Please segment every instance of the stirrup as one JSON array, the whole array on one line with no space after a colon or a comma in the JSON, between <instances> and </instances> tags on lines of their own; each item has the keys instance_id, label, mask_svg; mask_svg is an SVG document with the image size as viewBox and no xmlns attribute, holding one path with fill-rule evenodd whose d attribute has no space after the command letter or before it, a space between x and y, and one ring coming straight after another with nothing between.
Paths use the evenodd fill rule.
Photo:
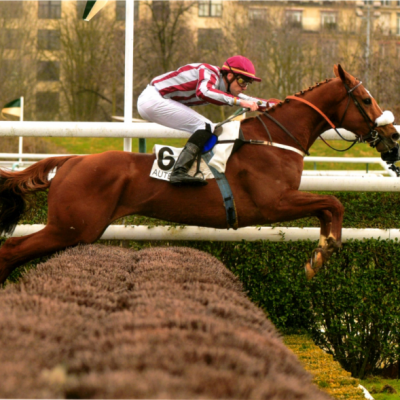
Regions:
<instances>
[{"instance_id":1,"label":"stirrup","mask_svg":"<svg viewBox=\"0 0 400 400\"><path fill-rule=\"evenodd\" d=\"M191 176L188 174L182 171L177 170L172 172L170 178L170 183L176 186L204 186L208 184L206 180L199 178L195 176Z\"/></svg>"}]
</instances>

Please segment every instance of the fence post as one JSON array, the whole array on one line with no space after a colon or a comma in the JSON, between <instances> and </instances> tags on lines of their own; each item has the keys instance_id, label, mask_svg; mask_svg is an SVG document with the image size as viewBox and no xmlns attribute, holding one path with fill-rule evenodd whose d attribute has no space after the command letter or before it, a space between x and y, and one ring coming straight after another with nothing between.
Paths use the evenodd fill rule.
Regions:
<instances>
[{"instance_id":1,"label":"fence post","mask_svg":"<svg viewBox=\"0 0 400 400\"><path fill-rule=\"evenodd\" d=\"M133 94L133 60L134 26L134 0L126 2L125 42L125 81L124 114L124 124L132 124L132 116ZM132 138L124 138L124 151L131 152L132 150Z\"/></svg>"}]
</instances>

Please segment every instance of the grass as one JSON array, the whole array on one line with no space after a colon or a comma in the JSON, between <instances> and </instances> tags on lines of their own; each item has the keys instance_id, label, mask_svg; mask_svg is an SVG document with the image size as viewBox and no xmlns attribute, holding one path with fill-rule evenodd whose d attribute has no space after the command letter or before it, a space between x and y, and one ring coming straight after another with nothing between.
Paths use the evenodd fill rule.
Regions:
<instances>
[{"instance_id":1,"label":"grass","mask_svg":"<svg viewBox=\"0 0 400 400\"><path fill-rule=\"evenodd\" d=\"M343 369L338 362L334 361L332 356L326 353L313 343L311 338L306 335L289 335L284 337L284 342L286 346L294 352L305 369L313 375L313 382L322 390L326 392L336 399L365 400L362 390L357 386L360 384L359 380L351 377L351 374Z\"/></svg>"},{"instance_id":2,"label":"grass","mask_svg":"<svg viewBox=\"0 0 400 400\"><path fill-rule=\"evenodd\" d=\"M366 399L358 386L360 384L365 387L370 393L375 400L400 400L400 379L386 379L376 376L370 377L360 380L351 377L351 374L343 369L338 362L334 361L332 356L326 353L313 343L312 339L306 335L288 335L284 337L285 345L293 351L297 356L305 369L314 376L313 382L322 390L326 392L336 399Z\"/></svg>"},{"instance_id":3,"label":"grass","mask_svg":"<svg viewBox=\"0 0 400 400\"><path fill-rule=\"evenodd\" d=\"M359 382L371 393L375 400L400 400L400 380L388 379L384 379L379 377L373 376ZM389 388L393 388L397 393L390 393L391 389ZM386 386L389 385L390 387Z\"/></svg>"}]
</instances>

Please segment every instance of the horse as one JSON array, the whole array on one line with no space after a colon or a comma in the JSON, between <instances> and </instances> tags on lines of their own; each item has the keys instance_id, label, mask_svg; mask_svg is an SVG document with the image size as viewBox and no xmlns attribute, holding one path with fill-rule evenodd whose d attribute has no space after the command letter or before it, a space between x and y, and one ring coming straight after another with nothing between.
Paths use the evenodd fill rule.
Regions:
<instances>
[{"instance_id":1,"label":"horse","mask_svg":"<svg viewBox=\"0 0 400 400\"><path fill-rule=\"evenodd\" d=\"M155 155L110 151L103 153L84 156L66 156L47 158L22 171L15 172L0 170L0 234L12 232L25 208L27 197L31 193L48 189L48 218L46 226L39 232L21 237L8 238L0 249L0 283L4 282L15 268L31 260L75 245L92 243L100 238L109 224L124 216L135 214L183 224L223 229L227 227L225 206L214 178L204 187L176 187L165 181L149 177ZM239 227L268 224L313 216L318 218L321 226L319 243L305 264L306 277L310 280L341 245L341 236L344 207L336 197L298 191L303 168L303 157L321 133L334 126L340 126L354 133L360 141L368 142L380 152L385 152L396 146L399 135L392 123L378 124L376 120L384 114L376 101L359 81L339 65L334 66L335 76L287 98L267 111L241 121L241 128L245 138L263 142L270 145L244 145L232 155L227 165L226 174L234 196ZM57 172L51 181L48 175L54 168Z\"/></svg>"}]
</instances>

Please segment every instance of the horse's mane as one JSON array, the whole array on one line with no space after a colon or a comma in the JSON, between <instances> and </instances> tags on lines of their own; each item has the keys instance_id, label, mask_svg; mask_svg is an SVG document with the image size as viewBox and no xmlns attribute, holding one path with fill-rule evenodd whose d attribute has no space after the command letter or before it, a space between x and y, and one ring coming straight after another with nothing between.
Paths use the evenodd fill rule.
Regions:
<instances>
[{"instance_id":1,"label":"horse's mane","mask_svg":"<svg viewBox=\"0 0 400 400\"><path fill-rule=\"evenodd\" d=\"M335 78L328 78L323 81L319 82L316 82L314 86L311 86L307 88L295 93L294 96L301 96L305 94L307 92L311 91L315 88L319 87L321 85L329 82ZM285 103L289 103L290 100L286 98L285 99L285 100L273 105L272 107L267 110L269 111L273 111L276 107L280 107Z\"/></svg>"}]
</instances>

